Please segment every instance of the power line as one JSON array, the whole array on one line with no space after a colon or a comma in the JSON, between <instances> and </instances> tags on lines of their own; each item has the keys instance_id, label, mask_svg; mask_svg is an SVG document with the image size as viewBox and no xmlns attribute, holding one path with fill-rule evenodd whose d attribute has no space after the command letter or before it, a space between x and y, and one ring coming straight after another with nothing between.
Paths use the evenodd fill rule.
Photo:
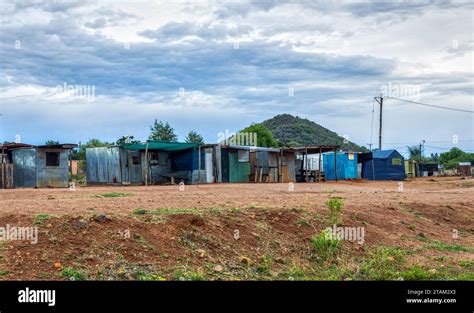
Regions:
<instances>
[{"instance_id":1,"label":"power line","mask_svg":"<svg viewBox=\"0 0 474 313\"><path fill-rule=\"evenodd\" d=\"M435 105L423 103L418 102L409 100L401 99L393 97L387 97L385 98L392 99L407 102L430 107L434 107L437 108L450 110L463 112L470 113L474 113L474 111L461 109L447 107Z\"/></svg>"},{"instance_id":2,"label":"power line","mask_svg":"<svg viewBox=\"0 0 474 313\"><path fill-rule=\"evenodd\" d=\"M427 147L435 149L438 149L451 150L452 148L443 147L429 146L427 144L426 148ZM474 150L461 149L463 150L461 151L464 151L473 152Z\"/></svg>"}]
</instances>

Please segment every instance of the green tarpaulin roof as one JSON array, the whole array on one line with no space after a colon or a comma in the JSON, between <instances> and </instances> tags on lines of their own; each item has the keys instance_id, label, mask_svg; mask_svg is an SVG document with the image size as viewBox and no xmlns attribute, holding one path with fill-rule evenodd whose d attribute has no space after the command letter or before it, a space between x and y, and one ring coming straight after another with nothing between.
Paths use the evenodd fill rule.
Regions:
<instances>
[{"instance_id":1,"label":"green tarpaulin roof","mask_svg":"<svg viewBox=\"0 0 474 313\"><path fill-rule=\"evenodd\" d=\"M198 144L194 143L167 142L161 141L147 141L149 150L156 150L173 151L177 151L189 149L194 149L198 147ZM134 150L145 150L147 143L139 143L137 144L130 144L122 145L123 149Z\"/></svg>"}]
</instances>

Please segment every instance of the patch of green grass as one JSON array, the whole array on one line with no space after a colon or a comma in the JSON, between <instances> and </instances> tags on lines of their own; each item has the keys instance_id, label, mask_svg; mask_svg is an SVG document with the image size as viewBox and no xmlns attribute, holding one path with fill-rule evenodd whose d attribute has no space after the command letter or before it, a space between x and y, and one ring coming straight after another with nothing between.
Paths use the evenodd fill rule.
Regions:
<instances>
[{"instance_id":1,"label":"patch of green grass","mask_svg":"<svg viewBox=\"0 0 474 313\"><path fill-rule=\"evenodd\" d=\"M195 208L160 208L162 209L157 209L152 211L151 213L155 215L166 215L185 214L200 214L199 209Z\"/></svg>"},{"instance_id":2,"label":"patch of green grass","mask_svg":"<svg viewBox=\"0 0 474 313\"><path fill-rule=\"evenodd\" d=\"M342 218L341 214L343 205L343 199L339 197L333 197L325 202L329 210L329 212L328 221L330 225L336 224L336 225L341 223L342 222Z\"/></svg>"},{"instance_id":3,"label":"patch of green grass","mask_svg":"<svg viewBox=\"0 0 474 313\"><path fill-rule=\"evenodd\" d=\"M429 271L424 269L418 265L414 266L401 272L400 275L404 280L425 280L434 279L437 277L436 273L429 272Z\"/></svg>"},{"instance_id":4,"label":"patch of green grass","mask_svg":"<svg viewBox=\"0 0 474 313\"><path fill-rule=\"evenodd\" d=\"M86 276L82 273L72 268L68 267L69 268L64 268L61 272L61 276L65 278L67 278L71 280L85 280L86 278Z\"/></svg>"},{"instance_id":5,"label":"patch of green grass","mask_svg":"<svg viewBox=\"0 0 474 313\"><path fill-rule=\"evenodd\" d=\"M138 215L144 215L148 213L148 211L146 209L138 208L134 210L133 213L133 214Z\"/></svg>"},{"instance_id":6,"label":"patch of green grass","mask_svg":"<svg viewBox=\"0 0 474 313\"><path fill-rule=\"evenodd\" d=\"M113 192L111 193L107 193L101 194L94 196L97 198L109 198L122 197L126 197L132 195L129 193L123 193Z\"/></svg>"},{"instance_id":7,"label":"patch of green grass","mask_svg":"<svg viewBox=\"0 0 474 313\"><path fill-rule=\"evenodd\" d=\"M326 260L332 257L340 248L341 244L339 240L335 239L331 236L329 236L326 230L323 230L318 236L314 236L311 241L314 248L318 254L321 260Z\"/></svg>"},{"instance_id":8,"label":"patch of green grass","mask_svg":"<svg viewBox=\"0 0 474 313\"><path fill-rule=\"evenodd\" d=\"M293 265L287 272L283 274L284 277L290 280L305 280L307 276L305 272L304 268L303 268L299 266Z\"/></svg>"},{"instance_id":9,"label":"patch of green grass","mask_svg":"<svg viewBox=\"0 0 474 313\"><path fill-rule=\"evenodd\" d=\"M164 281L167 279L157 274L152 274L148 273L138 272L137 275L137 279L141 281Z\"/></svg>"},{"instance_id":10,"label":"patch of green grass","mask_svg":"<svg viewBox=\"0 0 474 313\"><path fill-rule=\"evenodd\" d=\"M187 268L181 269L177 268L174 272L173 275L175 279L179 280L188 281L201 281L205 280L205 276L203 272L199 270L197 271L192 271L185 269Z\"/></svg>"},{"instance_id":11,"label":"patch of green grass","mask_svg":"<svg viewBox=\"0 0 474 313\"><path fill-rule=\"evenodd\" d=\"M9 273L9 271L7 270L0 270L0 277L3 276L10 274Z\"/></svg>"},{"instance_id":12,"label":"patch of green grass","mask_svg":"<svg viewBox=\"0 0 474 313\"><path fill-rule=\"evenodd\" d=\"M474 271L474 260L460 260L459 263L460 266L463 267L468 268L472 268Z\"/></svg>"},{"instance_id":13,"label":"patch of green grass","mask_svg":"<svg viewBox=\"0 0 474 313\"><path fill-rule=\"evenodd\" d=\"M34 225L40 225L46 220L50 219L52 216L48 214L37 214L34 219L33 224Z\"/></svg>"},{"instance_id":14,"label":"patch of green grass","mask_svg":"<svg viewBox=\"0 0 474 313\"><path fill-rule=\"evenodd\" d=\"M307 227L311 227L311 225L307 220L303 219L299 219L297 222L298 225Z\"/></svg>"},{"instance_id":15,"label":"patch of green grass","mask_svg":"<svg viewBox=\"0 0 474 313\"><path fill-rule=\"evenodd\" d=\"M447 244L441 241L435 240L430 244L423 247L426 248L431 249L435 249L439 251L454 252L458 252L460 251L465 252L469 252L474 251L474 249L458 245L453 245Z\"/></svg>"},{"instance_id":16,"label":"patch of green grass","mask_svg":"<svg viewBox=\"0 0 474 313\"><path fill-rule=\"evenodd\" d=\"M273 259L270 255L266 255L262 257L256 267L257 272L258 272L261 274L266 274L266 275L270 274L271 269L273 264Z\"/></svg>"},{"instance_id":17,"label":"patch of green grass","mask_svg":"<svg viewBox=\"0 0 474 313\"><path fill-rule=\"evenodd\" d=\"M400 278L400 270L401 266L405 261L402 250L398 248L385 247L378 247L368 252L368 259L364 267L362 268L361 273L364 278L371 280L392 280Z\"/></svg>"},{"instance_id":18,"label":"patch of green grass","mask_svg":"<svg viewBox=\"0 0 474 313\"><path fill-rule=\"evenodd\" d=\"M241 211L239 210L241 209L237 208L234 207L230 209L231 214L232 213L237 213Z\"/></svg>"}]
</instances>

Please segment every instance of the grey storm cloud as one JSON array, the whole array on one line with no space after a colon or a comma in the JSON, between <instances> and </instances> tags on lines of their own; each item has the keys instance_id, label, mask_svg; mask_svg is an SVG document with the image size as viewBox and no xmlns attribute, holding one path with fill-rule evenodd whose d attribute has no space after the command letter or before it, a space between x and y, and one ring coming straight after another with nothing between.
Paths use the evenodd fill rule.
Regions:
<instances>
[{"instance_id":1,"label":"grey storm cloud","mask_svg":"<svg viewBox=\"0 0 474 313\"><path fill-rule=\"evenodd\" d=\"M460 17L471 4L466 2L422 1L404 2L294 1L179 2L179 18L156 24L145 12L129 10L126 5L84 1L45 2L41 1L17 2L2 8L6 13L0 34L1 67L0 82L2 119L1 136L9 139L20 132L33 141L40 142L51 136L48 130L51 120L60 121L72 116L83 127L74 130L69 123L58 122L54 135L69 141L78 141L102 135L112 141L127 132L144 138L152 120L162 118L174 123L180 135L186 132L186 125L200 131L212 142L215 134L227 126L236 130L279 113L289 113L310 118L341 133L351 133L355 142L366 144L373 96L378 95L382 84L412 84L421 86L426 101L438 101L445 105L469 107L472 94L472 74L465 68L442 68L442 61L435 70L432 63L422 64L423 57L449 61L467 57L472 51L472 39L466 40L450 29L437 50L410 24L389 39L386 34L406 22L415 23L419 18L436 26L437 18L446 13ZM48 90L64 83L96 86L96 99L92 104L73 99L49 98L43 95ZM447 132L472 132L472 124L466 116L451 122L440 112L430 112L430 118L444 120ZM111 35L114 29L132 29L138 39L125 48L128 39L118 40ZM422 41L428 48L401 49L406 56L393 56L393 46ZM404 118L404 111L392 110L391 118ZM426 125L413 125L422 133L430 127ZM352 43L347 50L342 50L343 39ZM414 129L407 130L399 136L409 138ZM448 44L456 38L460 44L454 49ZM181 87L186 91L183 99L177 94ZM373 25L385 25L382 32ZM288 96L291 87L295 95Z\"/></svg>"}]
</instances>

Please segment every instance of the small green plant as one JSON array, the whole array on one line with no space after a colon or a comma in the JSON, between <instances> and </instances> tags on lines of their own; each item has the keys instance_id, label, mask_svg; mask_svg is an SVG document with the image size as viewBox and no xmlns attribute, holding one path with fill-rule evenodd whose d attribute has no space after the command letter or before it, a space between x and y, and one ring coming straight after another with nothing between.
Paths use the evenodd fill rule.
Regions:
<instances>
[{"instance_id":1,"label":"small green plant","mask_svg":"<svg viewBox=\"0 0 474 313\"><path fill-rule=\"evenodd\" d=\"M48 214L39 214L35 216L33 223L33 225L40 225L46 220L50 219L52 217Z\"/></svg>"},{"instance_id":2,"label":"small green plant","mask_svg":"<svg viewBox=\"0 0 474 313\"><path fill-rule=\"evenodd\" d=\"M342 199L338 197L333 197L325 202L328 207L329 211L329 215L328 220L330 225L339 224L342 222L342 216L341 216L343 204L343 199Z\"/></svg>"},{"instance_id":3,"label":"small green plant","mask_svg":"<svg viewBox=\"0 0 474 313\"><path fill-rule=\"evenodd\" d=\"M7 270L0 270L0 277L3 276L10 274L9 273L9 271Z\"/></svg>"},{"instance_id":4,"label":"small green plant","mask_svg":"<svg viewBox=\"0 0 474 313\"><path fill-rule=\"evenodd\" d=\"M122 197L126 197L132 194L124 193L113 192L111 193L106 193L97 195L94 197L101 198L109 198Z\"/></svg>"},{"instance_id":5,"label":"small green plant","mask_svg":"<svg viewBox=\"0 0 474 313\"><path fill-rule=\"evenodd\" d=\"M64 268L61 272L61 276L65 278L67 278L71 280L85 280L86 278L84 274L75 270L75 269L68 267L69 268Z\"/></svg>"},{"instance_id":6,"label":"small green plant","mask_svg":"<svg viewBox=\"0 0 474 313\"><path fill-rule=\"evenodd\" d=\"M133 214L138 215L144 215L148 213L148 211L146 209L138 208L134 210L133 213Z\"/></svg>"},{"instance_id":7,"label":"small green plant","mask_svg":"<svg viewBox=\"0 0 474 313\"><path fill-rule=\"evenodd\" d=\"M319 255L322 260L326 260L333 256L340 248L340 241L334 238L328 234L326 230L324 230L317 236L313 237L311 241L314 248Z\"/></svg>"},{"instance_id":8,"label":"small green plant","mask_svg":"<svg viewBox=\"0 0 474 313\"><path fill-rule=\"evenodd\" d=\"M270 255L266 255L262 257L256 268L259 273L264 274L270 274L271 269L273 264L273 259Z\"/></svg>"}]
</instances>

